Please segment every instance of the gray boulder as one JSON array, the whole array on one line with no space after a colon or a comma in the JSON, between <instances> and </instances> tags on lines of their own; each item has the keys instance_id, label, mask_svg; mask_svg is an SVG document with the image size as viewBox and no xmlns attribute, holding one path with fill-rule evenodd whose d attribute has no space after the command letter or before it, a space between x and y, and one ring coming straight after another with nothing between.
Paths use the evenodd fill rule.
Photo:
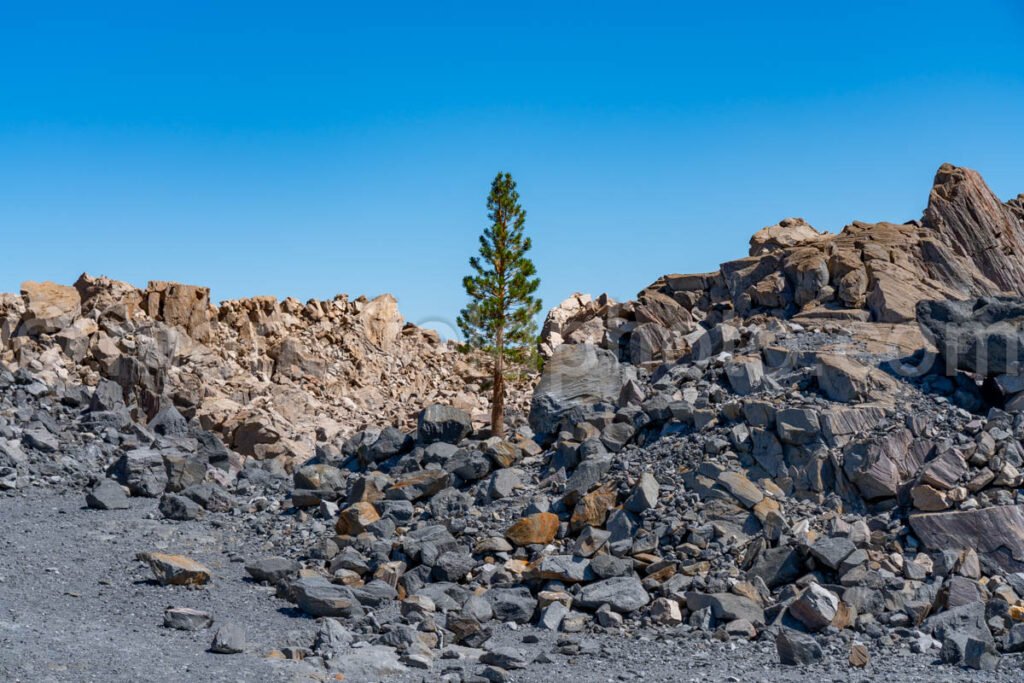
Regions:
<instances>
[{"instance_id":1,"label":"gray boulder","mask_svg":"<svg viewBox=\"0 0 1024 683\"><path fill-rule=\"evenodd\" d=\"M537 601L526 586L515 588L495 588L488 591L485 596L493 611L494 618L504 622L526 623L530 622L537 607Z\"/></svg>"},{"instance_id":2,"label":"gray boulder","mask_svg":"<svg viewBox=\"0 0 1024 683\"><path fill-rule=\"evenodd\" d=\"M610 578L585 586L576 601L578 605L585 608L596 609L605 604L609 605L614 611L625 614L638 610L650 602L650 597L640 580L632 576Z\"/></svg>"},{"instance_id":3,"label":"gray boulder","mask_svg":"<svg viewBox=\"0 0 1024 683\"><path fill-rule=\"evenodd\" d=\"M292 600L306 613L315 617L358 617L363 616L364 612L360 603L351 589L345 586L334 584L321 577L311 577L297 579L288 586L287 592Z\"/></svg>"},{"instance_id":4,"label":"gray boulder","mask_svg":"<svg viewBox=\"0 0 1024 683\"><path fill-rule=\"evenodd\" d=\"M687 607L692 611L709 608L716 620L727 622L742 619L756 625L765 625L765 617L763 609L753 601L743 596L727 593L706 594L695 592L688 592L685 594Z\"/></svg>"},{"instance_id":5,"label":"gray boulder","mask_svg":"<svg viewBox=\"0 0 1024 683\"><path fill-rule=\"evenodd\" d=\"M784 627L776 637L776 647L781 664L791 666L812 664L822 659L823 655L822 648L812 636L789 629Z\"/></svg>"},{"instance_id":6,"label":"gray boulder","mask_svg":"<svg viewBox=\"0 0 1024 683\"><path fill-rule=\"evenodd\" d=\"M616 403L624 382L624 372L613 352L588 344L568 344L559 347L545 365L541 379L534 392L531 404L529 423L536 435L542 439L549 440L553 437L563 417L574 408L591 405L602 402L612 405Z\"/></svg>"},{"instance_id":7,"label":"gray boulder","mask_svg":"<svg viewBox=\"0 0 1024 683\"><path fill-rule=\"evenodd\" d=\"M428 407L419 414L417 426L417 438L421 444L426 445L438 442L457 444L472 431L471 417L465 412L450 406L436 404Z\"/></svg>"},{"instance_id":8,"label":"gray boulder","mask_svg":"<svg viewBox=\"0 0 1024 683\"><path fill-rule=\"evenodd\" d=\"M911 515L909 519L911 528L926 548L935 550L950 549L957 550L974 549L985 559L992 562L1008 572L1024 572L1024 505L1008 505L971 510L965 510Z\"/></svg>"},{"instance_id":9,"label":"gray boulder","mask_svg":"<svg viewBox=\"0 0 1024 683\"><path fill-rule=\"evenodd\" d=\"M115 464L112 469L119 482L128 487L133 496L156 497L163 493L168 481L168 477L162 453L154 449L143 448L126 452Z\"/></svg>"},{"instance_id":10,"label":"gray boulder","mask_svg":"<svg viewBox=\"0 0 1024 683\"><path fill-rule=\"evenodd\" d=\"M86 503L89 508L100 510L127 509L129 505L128 497L121 486L115 481L108 479L102 479L95 487L86 494Z\"/></svg>"},{"instance_id":11,"label":"gray boulder","mask_svg":"<svg viewBox=\"0 0 1024 683\"><path fill-rule=\"evenodd\" d=\"M916 308L918 322L925 337L934 344L946 361L948 370L960 369L986 376L1005 374L1020 374L1024 357L1024 299L1012 297L983 297L961 301L920 301Z\"/></svg>"},{"instance_id":12,"label":"gray boulder","mask_svg":"<svg viewBox=\"0 0 1024 683\"><path fill-rule=\"evenodd\" d=\"M302 566L299 562L287 558L274 556L260 559L246 565L245 569L254 580L271 584L275 584L283 580L297 575Z\"/></svg>"},{"instance_id":13,"label":"gray boulder","mask_svg":"<svg viewBox=\"0 0 1024 683\"><path fill-rule=\"evenodd\" d=\"M234 622L227 622L218 629L214 637L210 650L211 652L223 654L236 654L244 652L246 648L246 637L244 628L240 625Z\"/></svg>"}]
</instances>

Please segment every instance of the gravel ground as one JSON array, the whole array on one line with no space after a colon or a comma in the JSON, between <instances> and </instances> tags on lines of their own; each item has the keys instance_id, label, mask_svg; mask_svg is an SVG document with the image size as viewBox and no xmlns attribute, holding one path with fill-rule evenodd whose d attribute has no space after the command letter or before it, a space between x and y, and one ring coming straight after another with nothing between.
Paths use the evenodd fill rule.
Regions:
<instances>
[{"instance_id":1,"label":"gravel ground","mask_svg":"<svg viewBox=\"0 0 1024 683\"><path fill-rule=\"evenodd\" d=\"M259 538L240 536L233 526L215 518L200 522L173 523L148 517L156 508L156 500L133 498L130 510L100 512L84 508L81 495L56 494L30 490L0 498L0 681L334 681L338 670L346 681L380 681L393 666L381 658L379 649L356 650L329 673L315 660L304 662L270 660L265 657L272 649L310 645L317 622L296 612L290 604L275 597L272 590L247 580L239 546L259 557ZM935 665L932 658L896 648L872 653L872 663L863 671L849 668L843 651L829 651L824 664L803 669L778 666L773 644L764 642L721 642L654 631L633 635L579 634L572 636L577 653L564 653L557 641L566 635L504 625L496 627L495 642L550 659L513 672L510 680L549 683L553 680L606 681L923 681L1020 681L1024 676L1020 658L1005 657L998 673L982 673ZM214 629L188 633L161 627L163 611L168 606L193 607L245 625L249 646L246 654L228 656L208 652ZM205 563L215 573L212 585L201 589L161 586L150 580L150 569L135 559L136 553L147 550L182 552ZM399 681L437 680L446 670L477 672L483 667L468 660L437 659L433 671L395 671L389 678ZM523 643L526 636L536 637L537 643Z\"/></svg>"}]
</instances>

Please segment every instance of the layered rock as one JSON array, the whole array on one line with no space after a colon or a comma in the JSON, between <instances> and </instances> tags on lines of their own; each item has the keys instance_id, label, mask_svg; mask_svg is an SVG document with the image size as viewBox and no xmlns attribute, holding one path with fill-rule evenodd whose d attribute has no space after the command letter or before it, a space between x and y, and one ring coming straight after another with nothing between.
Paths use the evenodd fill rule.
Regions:
<instances>
[{"instance_id":1,"label":"layered rock","mask_svg":"<svg viewBox=\"0 0 1024 683\"><path fill-rule=\"evenodd\" d=\"M921 220L902 224L853 222L836 234L820 233L800 218L788 218L753 235L748 257L721 264L717 271L701 274L663 276L639 293L636 301L617 304L604 296L595 301L578 293L551 312L545 326L540 349L548 355L561 343L598 343L633 363L670 361L687 353L692 345L693 320L711 325L733 317L747 317L760 313L806 321L836 320L899 324L915 322L917 302L929 299L951 299L1024 292L1024 211L1019 198L1005 204L998 200L975 171L944 164L937 173L927 208ZM645 315L651 301L668 315Z\"/></svg>"}]
</instances>

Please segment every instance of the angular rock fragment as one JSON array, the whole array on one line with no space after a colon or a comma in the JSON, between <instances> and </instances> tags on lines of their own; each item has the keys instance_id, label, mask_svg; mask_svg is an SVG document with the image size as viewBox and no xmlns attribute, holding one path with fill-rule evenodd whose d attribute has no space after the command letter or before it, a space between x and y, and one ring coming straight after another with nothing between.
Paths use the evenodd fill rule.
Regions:
<instances>
[{"instance_id":1,"label":"angular rock fragment","mask_svg":"<svg viewBox=\"0 0 1024 683\"><path fill-rule=\"evenodd\" d=\"M176 555L158 552L151 552L141 554L141 559L147 561L157 581L165 585L200 585L209 582L212 573L204 565L183 555Z\"/></svg>"},{"instance_id":2,"label":"angular rock fragment","mask_svg":"<svg viewBox=\"0 0 1024 683\"><path fill-rule=\"evenodd\" d=\"M812 636L787 628L783 628L776 637L775 642L780 664L794 666L811 664L822 659L824 654L822 648Z\"/></svg>"},{"instance_id":3,"label":"angular rock fragment","mask_svg":"<svg viewBox=\"0 0 1024 683\"><path fill-rule=\"evenodd\" d=\"M103 478L86 495L86 503L89 508L101 510L129 509L128 497L121 486L115 481Z\"/></svg>"},{"instance_id":4,"label":"angular rock fragment","mask_svg":"<svg viewBox=\"0 0 1024 683\"><path fill-rule=\"evenodd\" d=\"M234 622L227 622L219 627L213 639L210 649L211 652L223 654L238 654L244 652L246 648L246 637L244 628L240 625Z\"/></svg>"},{"instance_id":5,"label":"angular rock fragment","mask_svg":"<svg viewBox=\"0 0 1024 683\"><path fill-rule=\"evenodd\" d=\"M202 630L212 625L213 620L210 614L206 612L189 608L167 608L164 613L164 618L163 623L165 627L188 631Z\"/></svg>"}]
</instances>

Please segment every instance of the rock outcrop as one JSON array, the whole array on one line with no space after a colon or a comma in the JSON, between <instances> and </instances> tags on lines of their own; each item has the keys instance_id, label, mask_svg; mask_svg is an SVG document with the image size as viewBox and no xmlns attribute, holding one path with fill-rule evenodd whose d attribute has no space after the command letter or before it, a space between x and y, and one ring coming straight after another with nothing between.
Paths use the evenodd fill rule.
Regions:
<instances>
[{"instance_id":1,"label":"rock outcrop","mask_svg":"<svg viewBox=\"0 0 1024 683\"><path fill-rule=\"evenodd\" d=\"M110 279L83 275L73 287L49 283L24 282L21 296L5 295L0 300L0 359L9 369L30 368L49 384L64 383L93 386L107 379L116 383L135 418L147 423L169 407L219 436L232 451L263 461L280 458L284 468L313 456L316 448L340 440L369 422L410 427L421 407L436 402L453 403L481 420L487 415L487 402L477 388L486 371L431 331L404 324L393 296L306 302L260 297L211 304L208 288L167 282L150 282L144 290ZM521 385L513 385L509 402L513 412L526 406Z\"/></svg>"},{"instance_id":2,"label":"rock outcrop","mask_svg":"<svg viewBox=\"0 0 1024 683\"><path fill-rule=\"evenodd\" d=\"M1003 294L1024 294L1024 212L1020 198L1004 204L998 200L976 172L946 164L938 170L927 208L921 220L901 224L852 222L836 234L820 233L800 218L788 218L753 235L748 257L721 264L717 272L663 276L639 293L635 302L616 303L604 296L594 300L579 293L551 311L542 334L541 351L548 356L560 343L596 343L634 364L669 361L688 353L693 343L694 321L710 326L732 318L764 314L803 321L914 323L916 304L923 300L958 299ZM661 314L649 314L653 305Z\"/></svg>"}]
</instances>

